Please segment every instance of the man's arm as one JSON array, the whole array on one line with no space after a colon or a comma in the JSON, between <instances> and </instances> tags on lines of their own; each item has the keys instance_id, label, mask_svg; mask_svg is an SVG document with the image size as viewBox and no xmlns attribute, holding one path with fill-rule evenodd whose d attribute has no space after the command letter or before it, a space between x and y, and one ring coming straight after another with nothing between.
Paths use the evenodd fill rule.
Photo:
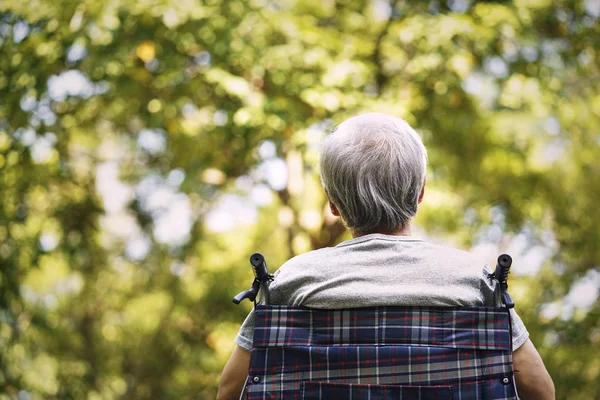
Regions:
<instances>
[{"instance_id":1,"label":"man's arm","mask_svg":"<svg viewBox=\"0 0 600 400\"><path fill-rule=\"evenodd\" d=\"M513 356L513 363L515 371L515 376L519 397L525 400L555 400L555 389L554 384L549 374L546 369L540 356L532 342L528 339L524 344L514 351Z\"/></svg>"},{"instance_id":2,"label":"man's arm","mask_svg":"<svg viewBox=\"0 0 600 400\"><path fill-rule=\"evenodd\" d=\"M225 366L220 379L217 400L239 400L246 379L248 375L251 352L237 345Z\"/></svg>"}]
</instances>

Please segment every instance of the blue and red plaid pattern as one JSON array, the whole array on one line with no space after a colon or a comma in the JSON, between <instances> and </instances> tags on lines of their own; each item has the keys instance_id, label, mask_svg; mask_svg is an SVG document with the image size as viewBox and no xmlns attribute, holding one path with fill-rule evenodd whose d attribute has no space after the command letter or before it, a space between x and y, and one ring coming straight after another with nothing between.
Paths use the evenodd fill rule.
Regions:
<instances>
[{"instance_id":1,"label":"blue and red plaid pattern","mask_svg":"<svg viewBox=\"0 0 600 400\"><path fill-rule=\"evenodd\" d=\"M258 306L255 311L255 328L247 391L248 399L401 399L515 399L508 314L505 308L485 307L379 307L336 310L327 310L280 306Z\"/></svg>"}]
</instances>

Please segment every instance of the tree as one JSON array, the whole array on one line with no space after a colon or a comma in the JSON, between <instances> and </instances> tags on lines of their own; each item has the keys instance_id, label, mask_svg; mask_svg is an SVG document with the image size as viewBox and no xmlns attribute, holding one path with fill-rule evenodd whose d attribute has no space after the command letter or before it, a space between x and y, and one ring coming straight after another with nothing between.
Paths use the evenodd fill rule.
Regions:
<instances>
[{"instance_id":1,"label":"tree","mask_svg":"<svg viewBox=\"0 0 600 400\"><path fill-rule=\"evenodd\" d=\"M234 308L229 299L251 280L246 258L255 250L263 251L272 270L294 254L339 242L347 237L340 222L327 215L317 172L318 144L325 132L346 117L371 109L402 116L422 134L430 159L427 195L416 222L436 240L516 252L515 270L527 269L531 274L512 277L511 289L520 312L556 383L560 398L597 398L599 321L600 212L594 201L600 197L600 124L598 7L591 1L407 2L403 1L227 0L140 2L121 0L106 3L38 0L32 3L9 0L0 5L0 392L4 398L16 398L21 389L35 398L211 398L246 308Z\"/></svg>"}]
</instances>

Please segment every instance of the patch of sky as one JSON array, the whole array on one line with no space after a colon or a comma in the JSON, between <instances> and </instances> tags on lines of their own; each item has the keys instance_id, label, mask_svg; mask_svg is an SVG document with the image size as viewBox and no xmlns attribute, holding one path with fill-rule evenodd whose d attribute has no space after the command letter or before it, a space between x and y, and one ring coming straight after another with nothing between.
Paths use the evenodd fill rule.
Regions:
<instances>
[{"instance_id":1,"label":"patch of sky","mask_svg":"<svg viewBox=\"0 0 600 400\"><path fill-rule=\"evenodd\" d=\"M30 127L24 128L19 128L15 131L14 136L16 139L20 141L23 146L28 147L32 145L36 142L37 136L35 130Z\"/></svg>"},{"instance_id":2,"label":"patch of sky","mask_svg":"<svg viewBox=\"0 0 600 400\"><path fill-rule=\"evenodd\" d=\"M75 96L85 98L91 97L94 93L95 88L91 81L82 73L77 70L70 70L64 72L59 75L52 75L48 80L48 93L52 100L57 101L64 101L69 96Z\"/></svg>"},{"instance_id":3,"label":"patch of sky","mask_svg":"<svg viewBox=\"0 0 600 400\"><path fill-rule=\"evenodd\" d=\"M598 0L584 0L584 8L587 14L592 17L596 18L600 17L600 1Z\"/></svg>"},{"instance_id":4,"label":"patch of sky","mask_svg":"<svg viewBox=\"0 0 600 400\"><path fill-rule=\"evenodd\" d=\"M488 260L492 260L501 252L510 254L519 263L515 263L516 267L511 270L515 275L535 275L541 268L546 261L555 255L558 247L554 234L550 231L537 231L528 225L515 235L511 237L507 237L504 232L505 220L505 213L502 207L497 206L491 208L488 215L492 222L490 225L482 227L475 237L475 245L472 251L479 256ZM504 247L503 251L500 247Z\"/></svg>"},{"instance_id":5,"label":"patch of sky","mask_svg":"<svg viewBox=\"0 0 600 400\"><path fill-rule=\"evenodd\" d=\"M51 126L55 124L57 119L56 115L51 109L48 101L42 101L39 105L36 115L43 121L46 126Z\"/></svg>"},{"instance_id":6,"label":"patch of sky","mask_svg":"<svg viewBox=\"0 0 600 400\"><path fill-rule=\"evenodd\" d=\"M500 90L494 78L475 71L467 77L462 83L462 86L465 91L480 100L482 108L491 108L499 96Z\"/></svg>"},{"instance_id":7,"label":"patch of sky","mask_svg":"<svg viewBox=\"0 0 600 400\"><path fill-rule=\"evenodd\" d=\"M544 130L550 135L555 136L559 134L561 129L560 122L554 117L549 117L544 123Z\"/></svg>"},{"instance_id":8,"label":"patch of sky","mask_svg":"<svg viewBox=\"0 0 600 400\"><path fill-rule=\"evenodd\" d=\"M175 276L183 276L185 272L186 268L186 266L183 262L176 260L171 263L170 268L170 272Z\"/></svg>"},{"instance_id":9,"label":"patch of sky","mask_svg":"<svg viewBox=\"0 0 600 400\"><path fill-rule=\"evenodd\" d=\"M372 12L375 19L383 21L388 20L392 14L392 7L388 1L384 0L372 0L371 3Z\"/></svg>"},{"instance_id":10,"label":"patch of sky","mask_svg":"<svg viewBox=\"0 0 600 400\"><path fill-rule=\"evenodd\" d=\"M581 66L588 66L592 62L593 58L592 52L587 49L583 51L577 56L578 61Z\"/></svg>"},{"instance_id":11,"label":"patch of sky","mask_svg":"<svg viewBox=\"0 0 600 400\"><path fill-rule=\"evenodd\" d=\"M469 209L466 209L463 216L463 220L465 224L470 225L474 224L478 219L478 214L476 210L472 208L467 208Z\"/></svg>"},{"instance_id":12,"label":"patch of sky","mask_svg":"<svg viewBox=\"0 0 600 400\"><path fill-rule=\"evenodd\" d=\"M19 21L14 24L12 31L13 31L13 39L14 43L19 43L22 41L29 35L30 31L30 27L28 23L24 21Z\"/></svg>"},{"instance_id":13,"label":"patch of sky","mask_svg":"<svg viewBox=\"0 0 600 400\"><path fill-rule=\"evenodd\" d=\"M585 275L574 284L565 299L565 305L577 308L589 309L597 299L600 292L600 269L593 269L588 271Z\"/></svg>"},{"instance_id":14,"label":"patch of sky","mask_svg":"<svg viewBox=\"0 0 600 400\"><path fill-rule=\"evenodd\" d=\"M269 159L274 157L277 155L277 151L275 143L269 140L265 140L260 144L258 148L259 154L262 159Z\"/></svg>"},{"instance_id":15,"label":"patch of sky","mask_svg":"<svg viewBox=\"0 0 600 400\"><path fill-rule=\"evenodd\" d=\"M499 238L493 234L490 238L488 227L481 230L485 235L478 235L475 246L470 250L475 256L493 264L500 253L506 253L513 257L513 266L510 272L517 276L533 276L538 273L544 263L556 254L558 246L552 233L545 231L539 234L539 238L527 227L512 237L502 236L502 241L495 240Z\"/></svg>"},{"instance_id":16,"label":"patch of sky","mask_svg":"<svg viewBox=\"0 0 600 400\"><path fill-rule=\"evenodd\" d=\"M484 60L484 69L488 74L497 78L503 78L507 77L509 73L509 69L507 64L502 58L497 56L492 56L494 57L489 57Z\"/></svg>"},{"instance_id":17,"label":"patch of sky","mask_svg":"<svg viewBox=\"0 0 600 400\"><path fill-rule=\"evenodd\" d=\"M125 254L128 259L135 262L138 262L145 259L151 249L152 245L151 239L146 236L142 234L128 241L125 250Z\"/></svg>"},{"instance_id":18,"label":"patch of sky","mask_svg":"<svg viewBox=\"0 0 600 400\"><path fill-rule=\"evenodd\" d=\"M188 241L192 226L193 220L191 205L188 197L182 193L171 194L171 202L170 206L157 215L154 212L154 225L153 234L158 242L174 246L179 246L184 244Z\"/></svg>"},{"instance_id":19,"label":"patch of sky","mask_svg":"<svg viewBox=\"0 0 600 400\"><path fill-rule=\"evenodd\" d=\"M30 127L32 127L36 129L40 127L41 123L41 119L40 118L37 114L33 113L30 113L28 117L28 122Z\"/></svg>"},{"instance_id":20,"label":"patch of sky","mask_svg":"<svg viewBox=\"0 0 600 400\"><path fill-rule=\"evenodd\" d=\"M72 64L83 59L87 56L88 52L86 48L83 45L76 43L67 49L66 56L67 61Z\"/></svg>"},{"instance_id":21,"label":"patch of sky","mask_svg":"<svg viewBox=\"0 0 600 400\"><path fill-rule=\"evenodd\" d=\"M556 253L557 249L557 244L551 232L544 232L546 241L540 242L528 228L525 228L511 239L505 251L512 256L515 261L515 267L511 270L516 276L523 275L532 276L538 273L544 263Z\"/></svg>"},{"instance_id":22,"label":"patch of sky","mask_svg":"<svg viewBox=\"0 0 600 400\"><path fill-rule=\"evenodd\" d=\"M10 35L12 31L12 26L8 24L4 23L0 23L0 37L6 37Z\"/></svg>"},{"instance_id":23,"label":"patch of sky","mask_svg":"<svg viewBox=\"0 0 600 400\"><path fill-rule=\"evenodd\" d=\"M189 119L192 118L197 115L198 111L197 107L193 104L192 103L188 103L183 106L182 110L182 114L185 118Z\"/></svg>"},{"instance_id":24,"label":"patch of sky","mask_svg":"<svg viewBox=\"0 0 600 400\"><path fill-rule=\"evenodd\" d=\"M34 163L39 164L48 162L52 156L54 147L56 143L56 136L53 132L48 132L41 136L38 136L36 140L31 147L31 155Z\"/></svg>"},{"instance_id":25,"label":"patch of sky","mask_svg":"<svg viewBox=\"0 0 600 400\"><path fill-rule=\"evenodd\" d=\"M179 246L184 244L188 241L193 223L195 219L193 215L191 203L188 197L183 193L177 192L175 188L159 176L154 174L146 177L136 186L136 195L140 203L142 210L151 216L154 224L153 229L153 234L156 240L160 243L167 244L173 246Z\"/></svg>"},{"instance_id":26,"label":"patch of sky","mask_svg":"<svg viewBox=\"0 0 600 400\"><path fill-rule=\"evenodd\" d=\"M156 155L162 152L166 149L166 132L161 129L144 129L139 132L137 141L137 145L143 150L152 155Z\"/></svg>"},{"instance_id":27,"label":"patch of sky","mask_svg":"<svg viewBox=\"0 0 600 400\"><path fill-rule=\"evenodd\" d=\"M551 163L555 162L561 159L566 150L566 148L568 141L557 137L553 139L544 146L543 151L543 159Z\"/></svg>"},{"instance_id":28,"label":"patch of sky","mask_svg":"<svg viewBox=\"0 0 600 400\"><path fill-rule=\"evenodd\" d=\"M541 315L548 319L553 319L559 317L564 320L568 320L572 318L577 309L581 310L585 312L589 311L600 295L600 268L597 267L586 272L584 276L576 281L571 287L569 293L561 300L550 303L544 304L541 309Z\"/></svg>"},{"instance_id":29,"label":"patch of sky","mask_svg":"<svg viewBox=\"0 0 600 400\"><path fill-rule=\"evenodd\" d=\"M23 96L20 101L20 106L23 111L30 113L28 117L28 121L32 127L39 127L42 121L47 126L55 125L57 117L50 107L50 101L48 96L44 94L38 102L35 97L27 95Z\"/></svg>"},{"instance_id":30,"label":"patch of sky","mask_svg":"<svg viewBox=\"0 0 600 400\"><path fill-rule=\"evenodd\" d=\"M181 169L177 168L169 172L169 173L166 180L168 184L176 188L177 188L182 184L185 179L185 172Z\"/></svg>"},{"instance_id":31,"label":"patch of sky","mask_svg":"<svg viewBox=\"0 0 600 400\"><path fill-rule=\"evenodd\" d=\"M68 276L61 279L56 283L55 288L55 292L59 294L77 293L80 292L83 286L83 280L78 274L72 274Z\"/></svg>"},{"instance_id":32,"label":"patch of sky","mask_svg":"<svg viewBox=\"0 0 600 400\"><path fill-rule=\"evenodd\" d=\"M119 172L118 163L114 161L108 161L97 166L96 171L96 189L103 199L104 208L107 213L114 213L122 211L131 200L133 195L132 187L119 180Z\"/></svg>"},{"instance_id":33,"label":"patch of sky","mask_svg":"<svg viewBox=\"0 0 600 400\"><path fill-rule=\"evenodd\" d=\"M272 203L273 197L273 193L271 189L267 186L263 184L256 184L252 189L250 193L250 197L253 202L258 206L266 206Z\"/></svg>"},{"instance_id":34,"label":"patch of sky","mask_svg":"<svg viewBox=\"0 0 600 400\"><path fill-rule=\"evenodd\" d=\"M201 66L210 66L211 61L211 57L210 53L206 51L204 51L197 53L194 57L194 63Z\"/></svg>"},{"instance_id":35,"label":"patch of sky","mask_svg":"<svg viewBox=\"0 0 600 400\"><path fill-rule=\"evenodd\" d=\"M248 197L231 194L226 194L221 197L207 214L204 220L207 228L211 231L217 233L221 233L229 231L237 226L249 225L254 223L258 214L257 207Z\"/></svg>"},{"instance_id":36,"label":"patch of sky","mask_svg":"<svg viewBox=\"0 0 600 400\"><path fill-rule=\"evenodd\" d=\"M471 3L470 1L466 0L448 0L447 4L450 9L454 12L459 13L464 13L470 9Z\"/></svg>"},{"instance_id":37,"label":"patch of sky","mask_svg":"<svg viewBox=\"0 0 600 400\"><path fill-rule=\"evenodd\" d=\"M561 53L568 49L568 44L565 40L556 39L552 40L548 39L543 41L541 46L544 59L544 64L552 68L557 69L562 69L564 66L564 62L561 56Z\"/></svg>"},{"instance_id":38,"label":"patch of sky","mask_svg":"<svg viewBox=\"0 0 600 400\"><path fill-rule=\"evenodd\" d=\"M25 112L29 112L31 111L36 107L37 103L35 96L25 95L21 97L20 104L21 109Z\"/></svg>"},{"instance_id":39,"label":"patch of sky","mask_svg":"<svg viewBox=\"0 0 600 400\"><path fill-rule=\"evenodd\" d=\"M319 123L311 125L308 129L306 133L306 139L309 151L319 151L321 143L324 138L329 130L334 126L334 121L327 119Z\"/></svg>"},{"instance_id":40,"label":"patch of sky","mask_svg":"<svg viewBox=\"0 0 600 400\"><path fill-rule=\"evenodd\" d=\"M251 191L253 187L255 182L254 181L250 176L246 175L241 175L243 176L238 177L235 182L235 187L240 190L245 192L249 192Z\"/></svg>"},{"instance_id":41,"label":"patch of sky","mask_svg":"<svg viewBox=\"0 0 600 400\"><path fill-rule=\"evenodd\" d=\"M228 120L228 116L226 111L221 109L218 110L213 113L213 118L215 125L219 126L223 126L227 124Z\"/></svg>"},{"instance_id":42,"label":"patch of sky","mask_svg":"<svg viewBox=\"0 0 600 400\"><path fill-rule=\"evenodd\" d=\"M286 162L282 159L278 158L272 158L264 161L259 165L258 170L259 174L264 178L269 186L274 190L278 191L282 190L287 186L288 180L288 170Z\"/></svg>"},{"instance_id":43,"label":"patch of sky","mask_svg":"<svg viewBox=\"0 0 600 400\"><path fill-rule=\"evenodd\" d=\"M53 250L57 247L58 243L58 239L56 235L55 235L51 233L45 232L41 235L40 236L39 241L39 245L43 252L49 252Z\"/></svg>"},{"instance_id":44,"label":"patch of sky","mask_svg":"<svg viewBox=\"0 0 600 400\"><path fill-rule=\"evenodd\" d=\"M569 19L569 13L568 13L563 9L557 9L555 13L557 19L562 22L567 22Z\"/></svg>"},{"instance_id":45,"label":"patch of sky","mask_svg":"<svg viewBox=\"0 0 600 400\"><path fill-rule=\"evenodd\" d=\"M101 95L107 93L110 89L110 83L107 81L100 81L95 84L94 91L93 95Z\"/></svg>"},{"instance_id":46,"label":"patch of sky","mask_svg":"<svg viewBox=\"0 0 600 400\"><path fill-rule=\"evenodd\" d=\"M535 46L531 46L527 45L528 46L522 46L520 50L522 58L529 62L534 62L538 60L539 54L538 50Z\"/></svg>"},{"instance_id":47,"label":"patch of sky","mask_svg":"<svg viewBox=\"0 0 600 400\"><path fill-rule=\"evenodd\" d=\"M20 390L17 395L17 399L20 400L31 400L31 395L25 390Z\"/></svg>"}]
</instances>

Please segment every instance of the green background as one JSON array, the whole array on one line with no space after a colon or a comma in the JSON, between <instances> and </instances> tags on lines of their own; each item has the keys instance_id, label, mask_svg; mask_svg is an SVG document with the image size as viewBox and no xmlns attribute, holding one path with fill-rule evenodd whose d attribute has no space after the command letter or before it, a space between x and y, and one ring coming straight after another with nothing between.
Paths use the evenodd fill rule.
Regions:
<instances>
[{"instance_id":1,"label":"green background","mask_svg":"<svg viewBox=\"0 0 600 400\"><path fill-rule=\"evenodd\" d=\"M318 177L318 144L327 130L348 117L364 111L380 111L403 117L420 132L429 151L428 190L415 222L416 233L436 242L473 250L493 264L495 255L508 251L515 259L510 287L519 311L555 382L559 399L599 398L600 356L600 228L600 3L596 0L440 1L334 0L112 0L98 1L0 0L0 399L214 399L219 374L234 345L232 340L251 303L235 307L230 298L251 284L250 253L261 250L273 271L292 255L337 243L349 237L338 220L328 215Z\"/></svg>"}]
</instances>

